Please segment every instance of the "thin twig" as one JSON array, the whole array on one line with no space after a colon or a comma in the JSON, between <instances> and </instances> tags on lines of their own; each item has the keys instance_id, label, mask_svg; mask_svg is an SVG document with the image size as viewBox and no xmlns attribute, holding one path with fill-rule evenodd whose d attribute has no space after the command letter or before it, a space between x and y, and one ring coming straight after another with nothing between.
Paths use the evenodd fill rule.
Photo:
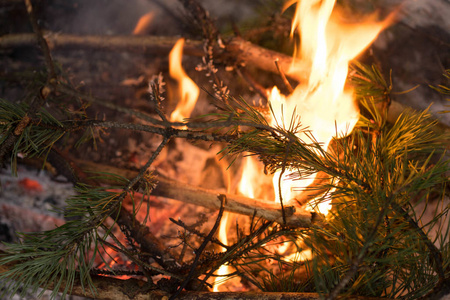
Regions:
<instances>
[{"instance_id":1,"label":"thin twig","mask_svg":"<svg viewBox=\"0 0 450 300\"><path fill-rule=\"evenodd\" d=\"M275 62L275 64L279 73L281 78L282 78L284 84L288 90L291 95L294 91L294 90L291 85L287 78L286 78L285 74L281 68L280 64L279 63L279 59L276 59Z\"/></svg>"},{"instance_id":2,"label":"thin twig","mask_svg":"<svg viewBox=\"0 0 450 300\"><path fill-rule=\"evenodd\" d=\"M169 126L176 127L181 127L185 126L192 129L201 129L218 127L241 126L251 127L268 131L277 135L281 135L289 140L293 140L294 136L286 133L282 130L266 125L247 122L243 122L233 121L231 117L227 121L219 122L170 122L170 125L166 122L158 120L145 113L116 105L104 100L84 94L70 88L59 86L58 85L57 90L70 96L79 97L91 102L113 109L117 111L126 113L137 117L152 124L165 127ZM177 136L182 137L189 139L191 138L191 133L187 132ZM108 123L112 126L116 126L114 123ZM116 125L120 127L124 125ZM172 130L176 130L175 128L171 128Z\"/></svg>"},{"instance_id":3,"label":"thin twig","mask_svg":"<svg viewBox=\"0 0 450 300\"><path fill-rule=\"evenodd\" d=\"M278 184L279 198L282 212L283 222L284 226L286 223L286 215L283 203L282 189L281 186L282 177L285 172L286 168L286 163L288 156L289 151L291 143L292 142L289 142L286 147L284 159L282 165L282 169L280 173L280 176L278 180Z\"/></svg>"},{"instance_id":4,"label":"thin twig","mask_svg":"<svg viewBox=\"0 0 450 300\"><path fill-rule=\"evenodd\" d=\"M76 90L66 86L58 85L56 88L58 92L60 92L73 97L80 98L85 100L108 108L116 111L125 113L155 125L163 125L163 122L154 118L149 115L142 112L127 108L117 105L105 100L82 93Z\"/></svg>"},{"instance_id":5,"label":"thin twig","mask_svg":"<svg viewBox=\"0 0 450 300\"><path fill-rule=\"evenodd\" d=\"M173 300L177 298L180 293L187 285L194 275L201 255L203 251L211 240L213 236L216 232L220 224L223 215L224 209L224 205L227 199L225 195L221 194L218 197L221 202L221 206L215 223L213 227L206 238L205 238L200 246L195 252L196 255L193 262L189 273L185 280L182 282L177 290L168 300Z\"/></svg>"},{"instance_id":6,"label":"thin twig","mask_svg":"<svg viewBox=\"0 0 450 300\"><path fill-rule=\"evenodd\" d=\"M196 235L204 239L206 238L206 235L199 231L184 223L183 221L179 220L178 221L173 219L174 218L169 218L170 221L175 224L183 228L187 231ZM226 249L230 248L226 245L219 240L213 237L210 241Z\"/></svg>"},{"instance_id":7,"label":"thin twig","mask_svg":"<svg viewBox=\"0 0 450 300\"><path fill-rule=\"evenodd\" d=\"M248 73L245 68L237 68L239 67L235 68L235 69L238 75L245 80L250 87L250 89L256 92L264 99L265 103L269 103L268 102L267 90L253 79Z\"/></svg>"},{"instance_id":8,"label":"thin twig","mask_svg":"<svg viewBox=\"0 0 450 300\"><path fill-rule=\"evenodd\" d=\"M126 189L129 190L138 182L147 171L150 166L160 153L161 151L169 141L171 137L164 137L163 140L146 163L140 170L137 176L132 180L128 184Z\"/></svg>"},{"instance_id":9,"label":"thin twig","mask_svg":"<svg viewBox=\"0 0 450 300\"><path fill-rule=\"evenodd\" d=\"M93 121L86 123L92 126L107 128L119 128L131 130L141 131L158 134L165 137L169 137L184 138L188 140L201 140L205 141L228 142L235 140L238 136L237 135L223 134L211 132L211 133L189 130L181 129L170 127L171 123L167 124L169 127L166 128L162 127L151 126L142 124L126 123L122 123L107 121ZM230 123L221 122L210 122L204 124L205 128L223 128ZM191 126L200 127L199 123L195 125L192 123L185 126Z\"/></svg>"},{"instance_id":10,"label":"thin twig","mask_svg":"<svg viewBox=\"0 0 450 300\"><path fill-rule=\"evenodd\" d=\"M132 254L127 251L126 249L122 249L112 244L105 240L101 240L102 243L109 247L117 252L125 254L126 256L136 264L140 266L144 266L144 267L157 273L172 277L176 279L180 280L184 279L182 277L176 274L167 271L163 269L157 268L148 264L137 258Z\"/></svg>"},{"instance_id":11,"label":"thin twig","mask_svg":"<svg viewBox=\"0 0 450 300\"><path fill-rule=\"evenodd\" d=\"M57 78L52 57L51 58L50 50L48 44L46 40L43 36L43 34L38 24L31 1L32 0L24 0L29 18L34 32L37 38L38 42L40 46L45 59L47 70L49 73L48 80L49 84Z\"/></svg>"},{"instance_id":12,"label":"thin twig","mask_svg":"<svg viewBox=\"0 0 450 300\"><path fill-rule=\"evenodd\" d=\"M166 116L162 110L160 104L160 96L159 85L156 83L154 82L150 84L150 91L151 89L150 95L150 99L154 102L155 106L155 109L157 113L160 117L163 122L166 123L170 123Z\"/></svg>"},{"instance_id":13,"label":"thin twig","mask_svg":"<svg viewBox=\"0 0 450 300\"><path fill-rule=\"evenodd\" d=\"M118 207L116 211L111 214L111 217L117 220L118 223L128 229L136 241L141 244L141 249L145 252L152 253L153 257L158 264L165 268L171 267L175 267L176 263L175 259L166 251L163 250L163 246L155 236L149 231L147 227L136 221L134 215L129 213L126 209ZM161 151L170 139L165 137L144 166L140 170L138 174L131 180L123 190L124 191L121 196L120 202L139 180L144 176L151 164L156 158Z\"/></svg>"}]
</instances>

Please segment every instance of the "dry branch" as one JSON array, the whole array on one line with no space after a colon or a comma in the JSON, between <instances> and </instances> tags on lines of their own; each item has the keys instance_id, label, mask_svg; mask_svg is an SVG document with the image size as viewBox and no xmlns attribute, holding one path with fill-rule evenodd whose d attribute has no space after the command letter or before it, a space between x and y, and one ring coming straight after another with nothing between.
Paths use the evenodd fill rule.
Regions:
<instances>
[{"instance_id":1,"label":"dry branch","mask_svg":"<svg viewBox=\"0 0 450 300\"><path fill-rule=\"evenodd\" d=\"M51 49L67 48L71 47L78 48L114 51L125 51L142 53L155 52L168 53L179 38L175 37L151 36L110 36L88 35L81 36L77 35L58 33L46 31L44 36ZM33 34L23 33L25 34L11 34L0 37L0 48L11 48L29 46L34 46L37 42L37 37ZM203 56L202 42L185 40L184 53L188 55L199 56Z\"/></svg>"},{"instance_id":2,"label":"dry branch","mask_svg":"<svg viewBox=\"0 0 450 300\"><path fill-rule=\"evenodd\" d=\"M221 202L218 198L218 193L214 191L193 186L159 176L156 188L152 191L152 195L168 198L216 210L220 210ZM270 221L274 221L283 224L282 212L279 204L272 202L262 201L235 195L226 194L227 201L224 206L225 211L233 212L239 214L259 217ZM286 220L286 225L294 227L309 227L312 221L313 214L301 207L285 206ZM127 178L133 178L137 175L135 171L125 170L109 166L96 164L90 162L77 160L76 162L79 167L86 171L92 171L101 170L121 175Z\"/></svg>"}]
</instances>

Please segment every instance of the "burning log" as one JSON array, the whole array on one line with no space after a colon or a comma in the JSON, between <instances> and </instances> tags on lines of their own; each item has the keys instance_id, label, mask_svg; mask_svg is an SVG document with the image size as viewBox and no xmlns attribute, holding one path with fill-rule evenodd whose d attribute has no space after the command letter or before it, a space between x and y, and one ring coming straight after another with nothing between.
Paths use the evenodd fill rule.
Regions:
<instances>
[{"instance_id":1,"label":"burning log","mask_svg":"<svg viewBox=\"0 0 450 300\"><path fill-rule=\"evenodd\" d=\"M221 207L217 192L180 183L176 181L167 179L159 178L159 183L153 191L153 195L165 197L217 210ZM227 200L224 206L226 211L232 212L244 215L253 216L276 222L283 224L283 214L279 204L274 202L260 201L236 195L226 195ZM286 221L286 225L294 227L309 227L312 220L312 213L302 208L291 206L285 206Z\"/></svg>"},{"instance_id":2,"label":"burning log","mask_svg":"<svg viewBox=\"0 0 450 300\"><path fill-rule=\"evenodd\" d=\"M152 192L152 195L157 196L164 197L200 206L211 209L220 210L221 201L218 198L218 193L214 191L193 186L160 176L158 178L158 184ZM226 194L227 200L223 207L227 211L249 216L253 216L283 224L283 214L279 204L274 202L262 201L240 196ZM301 207L285 206L286 221L286 225L294 227L309 227L313 218L313 214ZM97 170L101 169L107 172L119 174L127 178L134 178L138 172L129 170L125 170L109 166L95 164L95 163L83 161L77 161L78 166L82 169L89 171Z\"/></svg>"},{"instance_id":3,"label":"burning log","mask_svg":"<svg viewBox=\"0 0 450 300\"><path fill-rule=\"evenodd\" d=\"M65 34L46 31L43 35L49 45L52 49L73 47L78 48L89 48L98 50L119 51L126 51L143 53L156 52L168 54L179 38L177 37L153 36L100 36L86 35L82 36L70 34ZM244 65L251 65L263 70L275 73L279 72L275 63L277 60L281 70L288 70L291 64L292 60L290 56L266 49L245 40L239 37L233 37L227 43L225 50L221 50L216 49L218 59L232 60ZM37 42L37 38L35 34L27 33L22 34L11 34L0 37L0 48L11 48L29 46L34 46ZM186 40L183 50L185 54L199 57L204 55L203 46L202 41Z\"/></svg>"},{"instance_id":4,"label":"burning log","mask_svg":"<svg viewBox=\"0 0 450 300\"><path fill-rule=\"evenodd\" d=\"M72 47L112 51L125 51L142 53L155 52L164 54L168 54L179 38L175 37L153 36L97 36L87 35L83 36L45 31L42 35L52 49ZM238 64L252 66L269 72L278 73L281 71L286 72L292 64L292 57L258 46L239 37L233 37L227 42L225 50L221 49L217 50L216 57L225 61L233 61ZM22 34L13 34L5 35L0 37L0 48L5 49L11 48L32 46L37 44L38 39L36 35L31 33L26 33ZM186 40L183 50L184 54L199 57L204 55L203 45L202 41ZM391 99L387 114L387 120L391 123L395 121L398 117L407 107ZM448 127L440 122L436 130L439 132L450 132ZM307 74L307 67L304 65L304 74L296 73L296 78L290 78L296 80ZM302 68L300 64L298 68ZM286 76L291 77L287 73Z\"/></svg>"},{"instance_id":5,"label":"burning log","mask_svg":"<svg viewBox=\"0 0 450 300\"><path fill-rule=\"evenodd\" d=\"M286 72L291 67L292 61L292 57L284 54L261 47L239 37L233 37L227 44L226 49L226 53L231 56L239 63L243 65L250 65L269 72L278 73L281 71ZM300 78L306 79L309 71L307 65L299 62L301 65L302 73L297 73L292 79L298 80ZM291 75L287 74L285 75L289 76Z\"/></svg>"}]
</instances>

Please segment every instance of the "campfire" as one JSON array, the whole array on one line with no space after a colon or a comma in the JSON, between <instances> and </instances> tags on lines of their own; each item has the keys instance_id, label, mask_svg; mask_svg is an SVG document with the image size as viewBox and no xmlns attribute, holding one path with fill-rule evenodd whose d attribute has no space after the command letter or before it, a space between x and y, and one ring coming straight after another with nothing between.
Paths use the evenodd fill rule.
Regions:
<instances>
[{"instance_id":1,"label":"campfire","mask_svg":"<svg viewBox=\"0 0 450 300\"><path fill-rule=\"evenodd\" d=\"M40 86L30 102L0 101L0 159L9 163L14 174L18 164L38 165L74 184L74 195L67 197L65 205L54 218L56 227L42 232L19 234L20 243L6 245L1 256L0 288L13 295L20 287L52 289L52 298L59 292L109 299L228 297L232 298L283 297L297 299L351 297L413 298L441 295L450 288L448 222L448 165L446 154L448 133L436 130L438 123L428 113L409 110L393 115L392 85L377 68L356 61L383 31L400 19L401 6L383 14L379 10L355 15L334 0L287 1L276 18L285 21L290 17L290 27L274 20L293 52L283 55L280 49L271 50L246 40L237 31L232 37L219 31L205 8L195 1L181 1L192 27L202 34L202 39L153 37L149 34L158 15L152 10L142 15L129 36L87 37L42 31L31 1L24 0L34 33L0 38L1 47L38 41L45 57L46 73L32 84ZM131 100L113 102L96 96L73 83L55 64L55 50L80 46L88 48L127 51L150 50L160 58L145 68L143 76L121 80L121 87L135 92ZM105 151L109 139L114 155L108 162L88 158L91 153ZM21 178L22 187L33 186L32 195L45 192L37 181ZM432 87L436 93L449 93L448 85L437 85ZM436 209L430 220L423 218L428 206Z\"/></svg>"}]
</instances>

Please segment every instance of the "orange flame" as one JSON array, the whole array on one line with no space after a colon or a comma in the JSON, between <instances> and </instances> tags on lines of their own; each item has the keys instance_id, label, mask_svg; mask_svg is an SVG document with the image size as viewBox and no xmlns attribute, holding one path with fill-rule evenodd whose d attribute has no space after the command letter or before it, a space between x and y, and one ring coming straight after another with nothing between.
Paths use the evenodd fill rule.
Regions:
<instances>
[{"instance_id":1,"label":"orange flame","mask_svg":"<svg viewBox=\"0 0 450 300\"><path fill-rule=\"evenodd\" d=\"M171 51L169 55L169 73L172 78L176 81L178 86L177 90L174 94L179 100L177 105L175 109L172 113L170 117L170 121L175 122L182 122L186 118L190 117L190 115L195 105L199 95L200 90L194 82L188 77L181 64L182 58L182 54L184 43L184 39L179 39Z\"/></svg>"},{"instance_id":2,"label":"orange flame","mask_svg":"<svg viewBox=\"0 0 450 300\"><path fill-rule=\"evenodd\" d=\"M361 24L342 23L339 11L334 8L336 0L305 0L287 2L287 6L297 3L295 15L292 24L291 36L297 29L301 37L301 42L297 47L293 63L289 71L289 75L300 80L304 71L304 65L309 66L310 73L307 81L299 84L292 94L286 96L281 94L277 87L273 88L269 95L270 102L274 115L272 124L284 124L284 126L301 122L302 127L307 128L307 132L298 133L299 138L306 143L319 143L325 151L333 138L345 137L352 131L359 118L359 109L354 100L353 89L345 86L348 70L349 62L370 45L382 29L388 25L390 18L383 22L375 22L375 15L370 16ZM284 202L294 199L296 195L313 182L315 176L311 176L298 181L289 180L289 175L295 170L286 170L283 175L278 171L274 177L274 185L278 199L282 196ZM298 60L301 60L302 70L300 70ZM277 188L280 182L281 191Z\"/></svg>"},{"instance_id":3,"label":"orange flame","mask_svg":"<svg viewBox=\"0 0 450 300\"><path fill-rule=\"evenodd\" d=\"M243 172L238 187L238 191L243 195L249 198L255 198L255 193L257 188L256 184L260 175L253 156L247 156L243 158Z\"/></svg>"}]
</instances>

